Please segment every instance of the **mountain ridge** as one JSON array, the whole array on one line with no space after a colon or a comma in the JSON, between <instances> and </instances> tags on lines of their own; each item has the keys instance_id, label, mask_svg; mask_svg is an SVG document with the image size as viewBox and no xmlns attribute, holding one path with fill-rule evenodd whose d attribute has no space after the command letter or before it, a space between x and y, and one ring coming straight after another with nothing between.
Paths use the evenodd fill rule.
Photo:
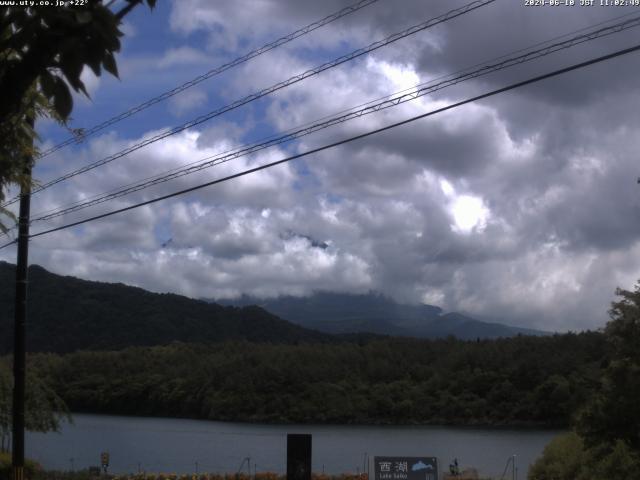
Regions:
<instances>
[{"instance_id":1,"label":"mountain ridge","mask_svg":"<svg viewBox=\"0 0 640 480\"><path fill-rule=\"evenodd\" d=\"M496 322L482 321L457 312L444 312L441 307L425 304L413 305L401 304L378 292L370 292L366 294L344 294L332 292L317 292L307 297L283 296L271 299L265 299L245 295L237 299L215 299L221 305L239 306L256 305L283 319L308 328L332 334L361 333L365 332L383 335L416 337L417 338L442 338L451 335L463 340L488 339L521 335L545 335L549 333L538 330L512 326Z\"/></svg>"},{"instance_id":2,"label":"mountain ridge","mask_svg":"<svg viewBox=\"0 0 640 480\"><path fill-rule=\"evenodd\" d=\"M171 293L153 293L140 288L117 283L95 282L52 273L37 265L30 265L29 270L27 345L28 351L64 353L80 350L116 350L131 346L148 346L169 344L173 342L206 343L234 340L285 344L334 342L338 340L327 334L310 330L283 320L255 306L242 308L212 304ZM0 355L12 350L15 279L15 265L0 261Z\"/></svg>"},{"instance_id":3,"label":"mountain ridge","mask_svg":"<svg viewBox=\"0 0 640 480\"><path fill-rule=\"evenodd\" d=\"M81 350L117 350L132 346L166 345L173 342L194 343L212 343L230 340L280 344L352 342L378 336L398 336L422 338L440 338L453 335L462 340L472 340L545 333L479 321L455 312L444 313L441 308L429 305L416 306L399 304L380 294L354 295L335 293L316 294L309 297L281 297L276 300L265 301L246 296L233 304L228 302L218 304L170 293L155 293L121 283L98 282L54 274L36 264L29 267L28 324L27 346L29 351L64 353ZM0 355L12 351L15 265L0 261Z\"/></svg>"}]
</instances>

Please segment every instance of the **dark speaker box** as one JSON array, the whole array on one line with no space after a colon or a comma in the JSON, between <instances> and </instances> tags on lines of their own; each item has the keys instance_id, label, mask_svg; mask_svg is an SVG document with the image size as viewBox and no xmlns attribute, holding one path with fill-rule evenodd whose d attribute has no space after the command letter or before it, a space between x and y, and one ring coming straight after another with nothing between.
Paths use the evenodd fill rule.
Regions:
<instances>
[{"instance_id":1,"label":"dark speaker box","mask_svg":"<svg viewBox=\"0 0 640 480\"><path fill-rule=\"evenodd\" d=\"M311 459L312 437L310 434L287 434L287 480L311 480Z\"/></svg>"}]
</instances>

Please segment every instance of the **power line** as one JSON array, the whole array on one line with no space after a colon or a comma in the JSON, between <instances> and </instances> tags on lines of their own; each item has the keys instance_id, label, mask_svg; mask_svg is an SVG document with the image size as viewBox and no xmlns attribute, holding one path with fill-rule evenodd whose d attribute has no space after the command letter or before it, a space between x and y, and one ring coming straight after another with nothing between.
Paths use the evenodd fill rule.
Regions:
<instances>
[{"instance_id":1,"label":"power line","mask_svg":"<svg viewBox=\"0 0 640 480\"><path fill-rule=\"evenodd\" d=\"M625 14L553 38L472 66L456 72L438 77L431 81L379 98L313 121L290 130L280 135L273 135L250 145L245 145L239 149L226 151L152 176L64 206L43 211L36 214L32 222L46 220L86 208L180 177L227 162L274 145L284 143L333 125L406 102L448 86L518 64L523 63L578 44L638 26L640 17L635 18L576 36L562 42L550 43L559 39L628 17L633 14ZM528 52L515 58L508 56L521 52ZM533 52L531 49L541 45L548 45ZM435 81L443 78L447 80L434 85ZM469 70L480 65L484 66L474 71ZM503 60L495 64L489 63L497 60ZM338 116L346 111L348 115ZM459 73L465 74L452 78ZM367 107L356 111L359 107ZM382 100L378 105L373 104Z\"/></svg>"},{"instance_id":2,"label":"power line","mask_svg":"<svg viewBox=\"0 0 640 480\"><path fill-rule=\"evenodd\" d=\"M276 40L271 42L229 62L219 66L197 77L146 101L83 132L79 138L71 137L39 154L36 158L42 158L71 144L78 143L90 136L112 125L136 114L152 106L227 70L237 66L267 52L285 44L372 4L379 0L362 0L322 19L312 23Z\"/></svg>"},{"instance_id":3,"label":"power line","mask_svg":"<svg viewBox=\"0 0 640 480\"><path fill-rule=\"evenodd\" d=\"M353 119L399 105L453 85L545 56L568 48L631 28L640 26L640 15L623 22L580 35L515 57L507 58L498 63L487 65L473 71L435 83L429 83L416 86L406 93L389 97L382 101L342 115L331 117L327 120L316 122L262 142L242 147L236 150L207 157L185 167L174 169L93 197L84 201L78 201L66 207L49 210L35 215L31 222L44 221L87 208L184 176L242 157L273 146L287 142Z\"/></svg>"},{"instance_id":4,"label":"power line","mask_svg":"<svg viewBox=\"0 0 640 480\"><path fill-rule=\"evenodd\" d=\"M640 50L640 44L624 49L580 63L576 64L519 82L428 112L387 126L354 136L276 161L256 167L231 175L146 201L74 222L30 235L29 239L66 229L121 213L194 191L243 176L300 158L348 143L387 131L400 126L477 101L560 75ZM1 249L15 243L14 241L0 247Z\"/></svg>"},{"instance_id":5,"label":"power line","mask_svg":"<svg viewBox=\"0 0 640 480\"><path fill-rule=\"evenodd\" d=\"M439 80L452 78L456 76L470 71L476 67L486 66L493 62L505 59L512 55L523 52L533 53L531 49L544 45L548 45L556 41L578 33L587 31L596 27L603 25L634 15L635 11L627 14L620 15L552 38L478 63L457 71L436 77L430 81L407 88L357 105L319 118L283 132L283 134L290 134L300 129L341 114L352 112L359 108L369 106L380 101L387 100L396 95L413 92L417 89L434 83ZM146 182L160 177L166 174L172 173L213 158L213 156L185 164L181 167L176 167L166 171L113 189L66 205L73 206L98 198L103 195L115 192L120 189L135 186L142 181ZM255 141L252 145L280 138L282 135L271 135ZM42 215L60 210L57 208L42 211L35 215ZM232 148L217 155L224 155L235 151ZM620 29L630 28L637 25L629 25ZM243 148L250 145L244 144ZM598 32L591 32L597 35Z\"/></svg>"},{"instance_id":6,"label":"power line","mask_svg":"<svg viewBox=\"0 0 640 480\"><path fill-rule=\"evenodd\" d=\"M109 156L34 188L32 195L63 181L111 162L158 141L205 122L211 119L291 85L347 62L409 36L462 15L493 2L497 0L475 0L465 6L452 10L442 15L413 26L401 32L393 34L382 40L374 42L367 46L294 76L286 80L249 95L243 98L174 128L151 137ZM5 207L16 202L19 197L15 197L1 206Z\"/></svg>"}]
</instances>

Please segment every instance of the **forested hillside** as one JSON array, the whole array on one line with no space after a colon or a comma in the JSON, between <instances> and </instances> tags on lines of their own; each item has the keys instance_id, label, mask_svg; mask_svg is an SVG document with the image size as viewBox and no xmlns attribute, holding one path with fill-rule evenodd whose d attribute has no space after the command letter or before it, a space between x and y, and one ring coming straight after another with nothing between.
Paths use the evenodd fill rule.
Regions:
<instances>
[{"instance_id":1,"label":"forested hillside","mask_svg":"<svg viewBox=\"0 0 640 480\"><path fill-rule=\"evenodd\" d=\"M29 271L28 324L28 350L34 352L70 352L78 350L118 349L138 345L164 345L174 341L191 342L215 342L228 340L285 343L334 341L331 336L303 328L280 319L258 307L225 307L173 294L158 294L121 284L102 283L55 275L38 266L30 266ZM15 266L0 261L0 355L11 350L15 289Z\"/></svg>"},{"instance_id":2,"label":"forested hillside","mask_svg":"<svg viewBox=\"0 0 640 480\"><path fill-rule=\"evenodd\" d=\"M397 424L424 423L565 426L571 416L592 392L606 356L604 338L599 332L541 337L520 337L491 341L384 339L358 343L289 345L272 345L235 342L205 346L181 344L147 348L131 348L117 352L81 352L65 355L35 355L31 361L75 411L268 422L392 423Z\"/></svg>"},{"instance_id":3,"label":"forested hillside","mask_svg":"<svg viewBox=\"0 0 640 480\"><path fill-rule=\"evenodd\" d=\"M257 307L225 307L170 294L157 294L125 285L93 282L55 275L35 266L30 268L29 337L31 352L54 352L31 355L31 363L74 411L268 422L427 423L560 426L569 424L571 416L593 392L603 368L607 366L607 347L602 334L593 332L536 337L522 336L492 340L463 341L453 338L430 340L355 335L338 338L288 323ZM5 354L10 348L14 267L0 262L0 347Z\"/></svg>"}]
</instances>

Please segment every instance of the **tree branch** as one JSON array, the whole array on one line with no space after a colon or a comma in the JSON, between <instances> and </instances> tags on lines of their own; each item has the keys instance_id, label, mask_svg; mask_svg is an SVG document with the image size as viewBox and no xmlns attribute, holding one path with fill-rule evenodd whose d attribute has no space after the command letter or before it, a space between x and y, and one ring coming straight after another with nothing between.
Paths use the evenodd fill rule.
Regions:
<instances>
[{"instance_id":1,"label":"tree branch","mask_svg":"<svg viewBox=\"0 0 640 480\"><path fill-rule=\"evenodd\" d=\"M121 20L129 13L140 3L143 1L141 0L130 0L128 5L115 14L115 17L119 20Z\"/></svg>"}]
</instances>

